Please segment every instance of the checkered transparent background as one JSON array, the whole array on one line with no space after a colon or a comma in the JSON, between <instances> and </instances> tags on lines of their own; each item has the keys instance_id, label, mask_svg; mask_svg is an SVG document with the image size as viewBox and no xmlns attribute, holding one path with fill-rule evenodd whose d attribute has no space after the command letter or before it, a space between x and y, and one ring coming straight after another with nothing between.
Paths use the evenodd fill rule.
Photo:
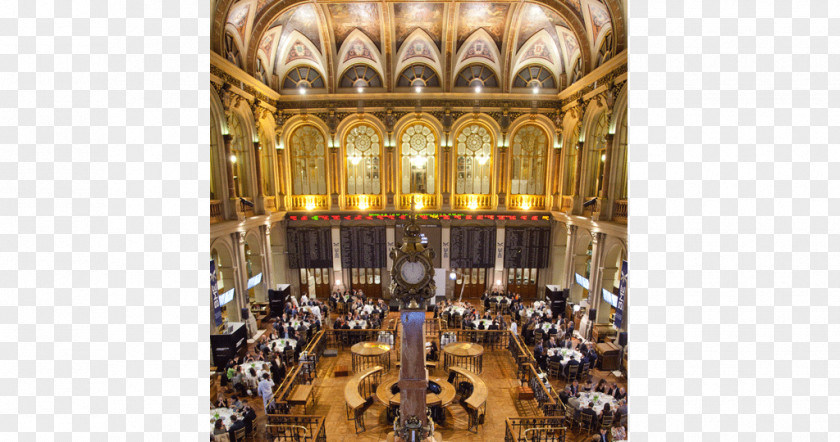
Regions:
<instances>
[{"instance_id":1,"label":"checkered transparent background","mask_svg":"<svg viewBox=\"0 0 840 442\"><path fill-rule=\"evenodd\" d=\"M639 1L630 2L630 239L630 427L632 440L747 441L840 441L840 391L838 347L839 301L830 299L829 288L837 288L840 277L840 182L840 113L838 107L840 76L840 1Z\"/></svg>"},{"instance_id":2,"label":"checkered transparent background","mask_svg":"<svg viewBox=\"0 0 840 442\"><path fill-rule=\"evenodd\" d=\"M828 217L838 213L840 162L837 103L840 80L840 1L630 1L630 237L631 440L837 441L840 383L829 374L837 372L838 304L827 291L838 286L840 227ZM204 440L209 356L207 317L209 84L209 5L175 1L7 1L0 2L0 358L5 376L0 381L0 440Z\"/></svg>"}]
</instances>

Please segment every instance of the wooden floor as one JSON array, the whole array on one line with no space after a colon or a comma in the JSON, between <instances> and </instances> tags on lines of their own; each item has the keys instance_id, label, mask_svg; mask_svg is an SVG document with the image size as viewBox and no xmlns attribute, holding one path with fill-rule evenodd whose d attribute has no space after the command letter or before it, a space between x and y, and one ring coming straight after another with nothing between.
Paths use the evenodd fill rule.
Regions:
<instances>
[{"instance_id":1,"label":"wooden floor","mask_svg":"<svg viewBox=\"0 0 840 442\"><path fill-rule=\"evenodd\" d=\"M436 431L442 434L445 441L500 441L504 439L505 429L505 418L540 416L536 401L517 401L516 389L519 385L510 353L506 350L486 351L484 358L484 370L481 375L489 390L484 426L480 426L477 434L466 430L468 418L464 408L456 402L446 408L446 425L436 427ZM340 350L337 357L324 357L319 364L318 375L314 382L315 406L308 406L306 415L325 415L328 441L384 441L392 426L386 422L385 407L376 401L364 412L366 431L357 435L353 421L347 419L345 414L344 387L348 377L334 378L333 373L336 365L352 366L349 350ZM257 426L261 429L265 422L261 398L254 397L246 399L258 413ZM617 379L609 372L593 370L593 381L604 378L609 382L615 382L626 387L625 379ZM587 440L587 434L576 434L569 432L566 441L575 442ZM440 362L438 368L430 371L430 375L445 376ZM564 381L551 379L554 388L563 389ZM302 406L293 410L293 414L303 414ZM263 440L259 433L256 440ZM396 357L392 355L392 361L396 361ZM392 373L397 368L392 365Z\"/></svg>"}]
</instances>

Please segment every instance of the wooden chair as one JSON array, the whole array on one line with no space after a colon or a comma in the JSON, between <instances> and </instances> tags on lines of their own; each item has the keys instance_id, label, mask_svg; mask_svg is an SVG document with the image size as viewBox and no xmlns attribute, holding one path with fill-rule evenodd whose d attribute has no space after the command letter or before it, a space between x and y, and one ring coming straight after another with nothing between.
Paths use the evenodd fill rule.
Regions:
<instances>
[{"instance_id":1,"label":"wooden chair","mask_svg":"<svg viewBox=\"0 0 840 442\"><path fill-rule=\"evenodd\" d=\"M295 352L293 348L288 348L290 349L286 349L285 348L283 357L285 364L293 366L295 363Z\"/></svg>"},{"instance_id":2,"label":"wooden chair","mask_svg":"<svg viewBox=\"0 0 840 442\"><path fill-rule=\"evenodd\" d=\"M612 426L614 416L615 415L611 414L603 417L602 420L600 428L603 429L607 430L607 432L609 432Z\"/></svg>"},{"instance_id":3,"label":"wooden chair","mask_svg":"<svg viewBox=\"0 0 840 442\"><path fill-rule=\"evenodd\" d=\"M591 367L590 363L585 365L583 365L579 366L578 375L578 379L583 382L591 377L591 372L590 374Z\"/></svg>"},{"instance_id":4,"label":"wooden chair","mask_svg":"<svg viewBox=\"0 0 840 442\"><path fill-rule=\"evenodd\" d=\"M579 430L584 431L591 431L592 427L592 414L581 413L580 418L578 422Z\"/></svg>"},{"instance_id":5,"label":"wooden chair","mask_svg":"<svg viewBox=\"0 0 840 442\"><path fill-rule=\"evenodd\" d=\"M234 440L231 442L240 442L245 440L246 436L246 428L244 427L234 431Z\"/></svg>"},{"instance_id":6,"label":"wooden chair","mask_svg":"<svg viewBox=\"0 0 840 442\"><path fill-rule=\"evenodd\" d=\"M568 366L568 372L564 373L564 378L567 383L576 378L580 365L571 365L573 366Z\"/></svg>"},{"instance_id":7,"label":"wooden chair","mask_svg":"<svg viewBox=\"0 0 840 442\"><path fill-rule=\"evenodd\" d=\"M565 407L565 419L567 428L571 428L574 426L580 427L578 422L575 417L576 410L572 406Z\"/></svg>"},{"instance_id":8,"label":"wooden chair","mask_svg":"<svg viewBox=\"0 0 840 442\"><path fill-rule=\"evenodd\" d=\"M539 328L534 331L534 334L535 344L538 342L544 341L544 334L543 329Z\"/></svg>"},{"instance_id":9,"label":"wooden chair","mask_svg":"<svg viewBox=\"0 0 840 442\"><path fill-rule=\"evenodd\" d=\"M559 380L561 373L561 366L560 362L554 362L549 360L547 364L548 370L548 376L552 378L552 376Z\"/></svg>"}]
</instances>

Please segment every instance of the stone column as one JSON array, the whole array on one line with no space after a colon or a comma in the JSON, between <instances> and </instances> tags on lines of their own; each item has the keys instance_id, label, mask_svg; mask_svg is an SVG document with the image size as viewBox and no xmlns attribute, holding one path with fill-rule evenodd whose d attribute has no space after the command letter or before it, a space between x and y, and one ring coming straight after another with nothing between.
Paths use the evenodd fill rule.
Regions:
<instances>
[{"instance_id":1,"label":"stone column","mask_svg":"<svg viewBox=\"0 0 840 442\"><path fill-rule=\"evenodd\" d=\"M571 288L574 283L574 250L576 246L576 240L575 242L577 226L568 224L566 226L566 233L567 237L566 242L566 246L564 260L564 279L562 285L565 288Z\"/></svg>"},{"instance_id":2,"label":"stone column","mask_svg":"<svg viewBox=\"0 0 840 442\"><path fill-rule=\"evenodd\" d=\"M384 174L386 182L386 201L385 208L388 210L394 210L395 206L395 197L396 189L399 184L395 181L398 179L396 175L398 167L397 162L398 161L395 157L395 151L394 147L393 134L389 132L388 138L391 139L390 144L386 146L385 151L385 174Z\"/></svg>"},{"instance_id":3,"label":"stone column","mask_svg":"<svg viewBox=\"0 0 840 442\"><path fill-rule=\"evenodd\" d=\"M593 246L590 267L589 283L590 287L589 294L590 308L596 308L596 323L601 322L597 320L601 315L600 314L602 299L602 293L601 266L603 266L603 254L605 234L598 232L591 232Z\"/></svg>"},{"instance_id":4,"label":"stone column","mask_svg":"<svg viewBox=\"0 0 840 442\"><path fill-rule=\"evenodd\" d=\"M339 163L339 151L338 146L329 147L329 176L332 189L331 196L331 203L333 208L338 208L339 204L339 197L341 192L340 179L341 173Z\"/></svg>"},{"instance_id":5,"label":"stone column","mask_svg":"<svg viewBox=\"0 0 840 442\"><path fill-rule=\"evenodd\" d=\"M572 214L580 214L582 211L582 197L580 193L582 184L582 169L583 149L584 143L583 141L579 141L576 146L575 171L573 193Z\"/></svg>"},{"instance_id":6,"label":"stone column","mask_svg":"<svg viewBox=\"0 0 840 442\"><path fill-rule=\"evenodd\" d=\"M393 261L390 255L391 249L395 247L395 221L391 220L385 220L386 232L386 254L387 258L385 271L381 272L381 278L383 299L389 300L391 296L390 290L388 288L391 282L390 270L393 268Z\"/></svg>"},{"instance_id":7,"label":"stone column","mask_svg":"<svg viewBox=\"0 0 840 442\"><path fill-rule=\"evenodd\" d=\"M331 221L331 235L332 245L333 267L333 278L332 278L330 291L332 291L335 285L335 281L340 281L344 282L342 279L341 245L340 225L340 221Z\"/></svg>"},{"instance_id":8,"label":"stone column","mask_svg":"<svg viewBox=\"0 0 840 442\"><path fill-rule=\"evenodd\" d=\"M504 257L505 235L505 221L497 221L495 252L495 261L493 286L497 280L501 282L499 289L506 287L507 279L504 275Z\"/></svg>"},{"instance_id":9,"label":"stone column","mask_svg":"<svg viewBox=\"0 0 840 442\"><path fill-rule=\"evenodd\" d=\"M506 197L508 189L507 168L508 170L507 161L507 148L503 146L498 148L498 160L499 168L496 176L499 178L497 188L499 209L502 210L506 209L507 205L507 199Z\"/></svg>"},{"instance_id":10,"label":"stone column","mask_svg":"<svg viewBox=\"0 0 840 442\"><path fill-rule=\"evenodd\" d=\"M599 210L599 215L598 219L603 220L607 220L612 217L613 199L609 191L611 170L613 161L614 150L613 146L614 134L606 134L604 169L598 204Z\"/></svg>"},{"instance_id":11,"label":"stone column","mask_svg":"<svg viewBox=\"0 0 840 442\"><path fill-rule=\"evenodd\" d=\"M240 232L234 232L230 234L234 249L233 264L232 262L233 272L233 280L235 291L235 295L233 301L227 304L228 322L238 322L242 321L240 309L248 305L247 297L247 276L245 273L246 266L244 260L244 235Z\"/></svg>"},{"instance_id":12,"label":"stone column","mask_svg":"<svg viewBox=\"0 0 840 442\"><path fill-rule=\"evenodd\" d=\"M272 225L271 229L273 230L277 229L282 243L275 245L271 245L272 255L272 260L278 272L277 276L273 281L275 284L273 288L278 284L287 283L291 283L292 280L289 274L288 258L286 254L286 223L289 221L282 221Z\"/></svg>"},{"instance_id":13,"label":"stone column","mask_svg":"<svg viewBox=\"0 0 840 442\"><path fill-rule=\"evenodd\" d=\"M441 220L441 246L442 250L441 257L441 267L445 273L445 278L444 293L448 294L453 293L454 283L449 277L450 265L451 237L450 238L451 228L451 220ZM447 296L448 300L458 295L454 295L452 296Z\"/></svg>"},{"instance_id":14,"label":"stone column","mask_svg":"<svg viewBox=\"0 0 840 442\"><path fill-rule=\"evenodd\" d=\"M236 199L237 193L234 182L233 166L230 159L231 155L231 149L232 135L228 134L223 135L224 146L225 162L224 160L226 170L228 194L230 199Z\"/></svg>"},{"instance_id":15,"label":"stone column","mask_svg":"<svg viewBox=\"0 0 840 442\"><path fill-rule=\"evenodd\" d=\"M452 210L453 202L451 197L452 193L451 176L452 161L451 160L451 147L446 144L446 133L442 142L441 157L441 176L439 181L441 184L441 195L442 197L441 208Z\"/></svg>"},{"instance_id":16,"label":"stone column","mask_svg":"<svg viewBox=\"0 0 840 442\"><path fill-rule=\"evenodd\" d=\"M566 227L561 221L551 220L552 228L551 237L552 245L549 259L550 263L549 269L551 278L547 279L549 284L565 287L566 277L565 279L566 251Z\"/></svg>"},{"instance_id":17,"label":"stone column","mask_svg":"<svg viewBox=\"0 0 840 442\"><path fill-rule=\"evenodd\" d=\"M428 424L426 413L426 398L428 383L427 372L425 366L425 356L423 326L425 319L425 309L415 310L401 309L401 362L399 384L401 398L400 405L400 426L404 428L407 420L414 415L424 427Z\"/></svg>"},{"instance_id":18,"label":"stone column","mask_svg":"<svg viewBox=\"0 0 840 442\"><path fill-rule=\"evenodd\" d=\"M263 279L266 289L265 295L267 298L267 290L275 287L274 269L270 233L270 227L264 224L260 229L264 238L263 269ZM263 299L263 301L267 301L267 299Z\"/></svg>"},{"instance_id":19,"label":"stone column","mask_svg":"<svg viewBox=\"0 0 840 442\"><path fill-rule=\"evenodd\" d=\"M256 195L258 199L264 196L263 186L262 179L262 170L260 150L260 141L254 141L253 144L254 150L255 162L254 160L255 167L257 190Z\"/></svg>"}]
</instances>

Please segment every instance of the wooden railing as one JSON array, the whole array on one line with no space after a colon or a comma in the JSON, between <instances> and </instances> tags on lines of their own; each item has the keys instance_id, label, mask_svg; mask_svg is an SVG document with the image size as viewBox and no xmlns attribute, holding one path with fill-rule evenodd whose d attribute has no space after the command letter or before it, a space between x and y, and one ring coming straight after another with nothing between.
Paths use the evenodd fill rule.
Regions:
<instances>
[{"instance_id":1,"label":"wooden railing","mask_svg":"<svg viewBox=\"0 0 840 442\"><path fill-rule=\"evenodd\" d=\"M210 220L211 224L213 223L220 222L224 221L223 209L223 205L221 200L210 200Z\"/></svg>"},{"instance_id":2,"label":"wooden railing","mask_svg":"<svg viewBox=\"0 0 840 442\"><path fill-rule=\"evenodd\" d=\"M275 211L277 210L276 199L275 197L271 196L264 198L266 211Z\"/></svg>"},{"instance_id":3,"label":"wooden railing","mask_svg":"<svg viewBox=\"0 0 840 442\"><path fill-rule=\"evenodd\" d=\"M253 198L235 198L237 199L232 199L232 201L238 209L238 212L246 217L254 216L254 206L249 205L242 201L243 199L253 204Z\"/></svg>"},{"instance_id":4,"label":"wooden railing","mask_svg":"<svg viewBox=\"0 0 840 442\"><path fill-rule=\"evenodd\" d=\"M329 209L329 196L325 195L293 195L289 197L290 199L290 210L325 210Z\"/></svg>"},{"instance_id":5,"label":"wooden railing","mask_svg":"<svg viewBox=\"0 0 840 442\"><path fill-rule=\"evenodd\" d=\"M265 440L271 441L320 442L327 442L327 437L325 423L325 416L305 415L284 415L268 414L265 429Z\"/></svg>"},{"instance_id":6,"label":"wooden railing","mask_svg":"<svg viewBox=\"0 0 840 442\"><path fill-rule=\"evenodd\" d=\"M560 210L562 212L567 212L571 210L572 208L573 202L573 198L574 197L565 195L561 197L562 203L561 201Z\"/></svg>"},{"instance_id":7,"label":"wooden railing","mask_svg":"<svg viewBox=\"0 0 840 442\"><path fill-rule=\"evenodd\" d=\"M557 408L563 405L558 405L557 396L551 394L539 376L533 364L526 364L523 372L524 378L520 378L521 381L531 387L534 393L534 399L538 402L540 410L542 411L544 416L551 416L558 415L561 411Z\"/></svg>"},{"instance_id":8,"label":"wooden railing","mask_svg":"<svg viewBox=\"0 0 840 442\"><path fill-rule=\"evenodd\" d=\"M519 417L515 418L506 418L505 442L564 442L566 430L563 417Z\"/></svg>"},{"instance_id":9,"label":"wooden railing","mask_svg":"<svg viewBox=\"0 0 840 442\"><path fill-rule=\"evenodd\" d=\"M289 413L291 408L287 400L288 395L291 393L295 386L305 384L311 384L314 377L314 373L304 368L304 365L297 365L286 377L281 384L276 390L272 398L276 404L278 410L282 413Z\"/></svg>"},{"instance_id":10,"label":"wooden railing","mask_svg":"<svg viewBox=\"0 0 840 442\"><path fill-rule=\"evenodd\" d=\"M614 206L613 219L617 221L622 221L627 222L628 214L628 200L618 200L614 202Z\"/></svg>"},{"instance_id":11,"label":"wooden railing","mask_svg":"<svg viewBox=\"0 0 840 442\"><path fill-rule=\"evenodd\" d=\"M460 210L474 210L493 209L495 205L494 202L494 195L474 194L455 194L453 198L453 209Z\"/></svg>"},{"instance_id":12,"label":"wooden railing","mask_svg":"<svg viewBox=\"0 0 840 442\"><path fill-rule=\"evenodd\" d=\"M508 349L509 345L510 332L507 330L483 330L461 329L448 329L441 332L442 335L450 333L455 334L456 338L453 342L468 342L481 344L487 350L501 350Z\"/></svg>"},{"instance_id":13,"label":"wooden railing","mask_svg":"<svg viewBox=\"0 0 840 442\"><path fill-rule=\"evenodd\" d=\"M362 194L360 195L344 195L343 205L345 209L350 210L382 209L384 207L382 195L376 194Z\"/></svg>"},{"instance_id":14,"label":"wooden railing","mask_svg":"<svg viewBox=\"0 0 840 442\"><path fill-rule=\"evenodd\" d=\"M521 210L546 210L546 195L510 195L508 199L508 209Z\"/></svg>"},{"instance_id":15,"label":"wooden railing","mask_svg":"<svg viewBox=\"0 0 840 442\"><path fill-rule=\"evenodd\" d=\"M520 336L516 335L517 336L511 334L509 340L509 344L508 348L511 354L517 373L518 378L523 379L525 378L526 365L530 365L534 366L536 363L535 359L529 348L525 344Z\"/></svg>"},{"instance_id":16,"label":"wooden railing","mask_svg":"<svg viewBox=\"0 0 840 442\"><path fill-rule=\"evenodd\" d=\"M401 194L398 200L400 210L401 209L409 210L418 201L423 205L422 209L434 209L438 208L438 197L434 194Z\"/></svg>"}]
</instances>

